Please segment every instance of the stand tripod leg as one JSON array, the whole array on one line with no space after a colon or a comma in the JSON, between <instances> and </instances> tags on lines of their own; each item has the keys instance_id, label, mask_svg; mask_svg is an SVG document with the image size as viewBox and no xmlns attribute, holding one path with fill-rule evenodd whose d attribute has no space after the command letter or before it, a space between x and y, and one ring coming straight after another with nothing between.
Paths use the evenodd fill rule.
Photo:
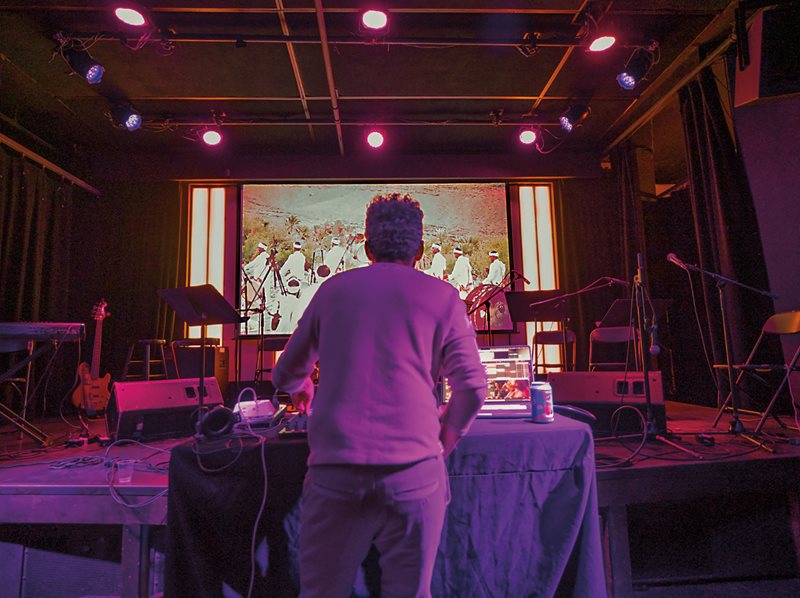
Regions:
<instances>
[{"instance_id":1,"label":"stand tripod leg","mask_svg":"<svg viewBox=\"0 0 800 598\"><path fill-rule=\"evenodd\" d=\"M716 427L720 420L723 413L726 409L731 399L731 394L729 393L724 401L720 407L714 420L711 427Z\"/></svg>"},{"instance_id":2,"label":"stand tripod leg","mask_svg":"<svg viewBox=\"0 0 800 598\"><path fill-rule=\"evenodd\" d=\"M2 417L18 428L22 432L43 446L48 446L53 443L52 439L44 432L5 405L0 402L0 417Z\"/></svg>"},{"instance_id":3,"label":"stand tripod leg","mask_svg":"<svg viewBox=\"0 0 800 598\"><path fill-rule=\"evenodd\" d=\"M686 447L684 447L659 434L654 435L654 439L659 441L670 446L687 454L697 459L703 460L702 455Z\"/></svg>"}]
</instances>

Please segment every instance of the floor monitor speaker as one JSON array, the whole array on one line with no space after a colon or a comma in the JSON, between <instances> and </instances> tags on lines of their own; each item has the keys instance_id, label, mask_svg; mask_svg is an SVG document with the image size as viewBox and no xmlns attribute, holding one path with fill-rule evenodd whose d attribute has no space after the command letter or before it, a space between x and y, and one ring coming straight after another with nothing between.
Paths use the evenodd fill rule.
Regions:
<instances>
[{"instance_id":1,"label":"floor monitor speaker","mask_svg":"<svg viewBox=\"0 0 800 598\"><path fill-rule=\"evenodd\" d=\"M109 434L118 439L150 440L162 438L188 436L194 433L197 416L199 392L199 378L145 381L115 383L106 410L106 420ZM216 379L212 377L204 379L204 406L210 409L223 403L222 395Z\"/></svg>"},{"instance_id":2,"label":"floor monitor speaker","mask_svg":"<svg viewBox=\"0 0 800 598\"><path fill-rule=\"evenodd\" d=\"M599 371L597 372L556 372L548 374L548 381L552 387L554 403L562 405L573 405L588 410L596 416L595 432L601 435L606 435L615 431L628 433L637 432L641 429L640 419L636 413L629 409L620 410L617 423L612 421L612 414L623 405L631 406L645 416L646 404L644 377L643 372L629 371ZM666 418L661 371L650 371L648 377L652 409L658 431L666 431Z\"/></svg>"}]
</instances>

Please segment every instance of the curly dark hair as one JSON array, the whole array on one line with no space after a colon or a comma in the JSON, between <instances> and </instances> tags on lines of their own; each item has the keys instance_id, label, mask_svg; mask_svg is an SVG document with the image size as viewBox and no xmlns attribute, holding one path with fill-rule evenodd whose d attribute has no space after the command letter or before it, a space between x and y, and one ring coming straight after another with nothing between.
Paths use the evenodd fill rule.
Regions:
<instances>
[{"instance_id":1,"label":"curly dark hair","mask_svg":"<svg viewBox=\"0 0 800 598\"><path fill-rule=\"evenodd\" d=\"M406 194L393 193L375 196L367 208L365 229L367 242L376 261L405 261L414 257L419 249L422 240L423 224L422 226L423 214L419 202Z\"/></svg>"}]
</instances>

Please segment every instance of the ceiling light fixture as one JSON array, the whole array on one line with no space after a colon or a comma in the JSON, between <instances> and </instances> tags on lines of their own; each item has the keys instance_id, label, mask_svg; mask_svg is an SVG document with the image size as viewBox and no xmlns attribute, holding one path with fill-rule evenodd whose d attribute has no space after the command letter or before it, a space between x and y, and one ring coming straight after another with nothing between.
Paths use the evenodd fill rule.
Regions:
<instances>
[{"instance_id":1,"label":"ceiling light fixture","mask_svg":"<svg viewBox=\"0 0 800 598\"><path fill-rule=\"evenodd\" d=\"M582 104L573 104L560 116L559 120L562 128L566 133L570 133L574 128L582 125L582 124L590 114L590 110L589 106Z\"/></svg>"},{"instance_id":2,"label":"ceiling light fixture","mask_svg":"<svg viewBox=\"0 0 800 598\"><path fill-rule=\"evenodd\" d=\"M617 81L621 88L628 90L632 90L646 77L653 65L657 62L655 59L655 51L658 46L657 42L652 42L649 47L637 48L630 56L624 68L616 77Z\"/></svg>"},{"instance_id":3,"label":"ceiling light fixture","mask_svg":"<svg viewBox=\"0 0 800 598\"><path fill-rule=\"evenodd\" d=\"M137 3L122 1L117 3L114 9L114 13L117 19L126 25L133 27L142 27L148 25L149 21L146 10Z\"/></svg>"},{"instance_id":4,"label":"ceiling light fixture","mask_svg":"<svg viewBox=\"0 0 800 598\"><path fill-rule=\"evenodd\" d=\"M132 132L140 128L142 121L141 114L128 104L124 103L118 103L113 106L111 110L111 117L113 122L117 127L124 128L128 131Z\"/></svg>"},{"instance_id":5,"label":"ceiling light fixture","mask_svg":"<svg viewBox=\"0 0 800 598\"><path fill-rule=\"evenodd\" d=\"M367 144L373 149L377 149L383 146L385 139L383 133L373 130L368 133L366 137Z\"/></svg>"},{"instance_id":6,"label":"ceiling light fixture","mask_svg":"<svg viewBox=\"0 0 800 598\"><path fill-rule=\"evenodd\" d=\"M535 143L539 136L539 132L537 128L529 126L523 128L519 133L518 137L520 142L525 145L530 145Z\"/></svg>"},{"instance_id":7,"label":"ceiling light fixture","mask_svg":"<svg viewBox=\"0 0 800 598\"><path fill-rule=\"evenodd\" d=\"M601 52L606 50L612 47L616 42L616 38L611 35L600 35L602 36L595 37L588 46L588 50L592 52Z\"/></svg>"},{"instance_id":8,"label":"ceiling light fixture","mask_svg":"<svg viewBox=\"0 0 800 598\"><path fill-rule=\"evenodd\" d=\"M388 16L384 11L378 10L367 10L361 14L361 24L366 28L375 31L384 29L388 24Z\"/></svg>"},{"instance_id":9,"label":"ceiling light fixture","mask_svg":"<svg viewBox=\"0 0 800 598\"><path fill-rule=\"evenodd\" d=\"M95 84L100 83L105 71L104 67L94 60L87 51L75 48L63 49L62 55L73 71L81 76L90 84Z\"/></svg>"},{"instance_id":10,"label":"ceiling light fixture","mask_svg":"<svg viewBox=\"0 0 800 598\"><path fill-rule=\"evenodd\" d=\"M202 141L206 144L210 146L217 146L222 142L223 138L222 134L220 129L216 127L212 127L206 129L202 131L201 136Z\"/></svg>"}]
</instances>

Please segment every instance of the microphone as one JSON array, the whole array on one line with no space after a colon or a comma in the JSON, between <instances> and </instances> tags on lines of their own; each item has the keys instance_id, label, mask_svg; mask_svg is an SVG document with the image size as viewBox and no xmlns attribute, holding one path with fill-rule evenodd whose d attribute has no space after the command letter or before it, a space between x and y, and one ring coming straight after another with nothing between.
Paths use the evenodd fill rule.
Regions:
<instances>
[{"instance_id":1,"label":"microphone","mask_svg":"<svg viewBox=\"0 0 800 598\"><path fill-rule=\"evenodd\" d=\"M523 274L516 270L511 269L513 270L510 270L510 273L515 274L521 278L526 284L531 284L529 279L525 278Z\"/></svg>"},{"instance_id":2,"label":"microphone","mask_svg":"<svg viewBox=\"0 0 800 598\"><path fill-rule=\"evenodd\" d=\"M675 253L669 253L667 256L667 260L680 268L684 270L688 270L686 264L677 257Z\"/></svg>"},{"instance_id":3,"label":"microphone","mask_svg":"<svg viewBox=\"0 0 800 598\"><path fill-rule=\"evenodd\" d=\"M654 356L658 356L661 352L661 348L658 342L658 328L656 323L654 322L652 327L649 351L650 355Z\"/></svg>"},{"instance_id":4,"label":"microphone","mask_svg":"<svg viewBox=\"0 0 800 598\"><path fill-rule=\"evenodd\" d=\"M630 286L629 282L624 280L612 277L604 277L606 281L610 284L616 284L626 286Z\"/></svg>"}]
</instances>

